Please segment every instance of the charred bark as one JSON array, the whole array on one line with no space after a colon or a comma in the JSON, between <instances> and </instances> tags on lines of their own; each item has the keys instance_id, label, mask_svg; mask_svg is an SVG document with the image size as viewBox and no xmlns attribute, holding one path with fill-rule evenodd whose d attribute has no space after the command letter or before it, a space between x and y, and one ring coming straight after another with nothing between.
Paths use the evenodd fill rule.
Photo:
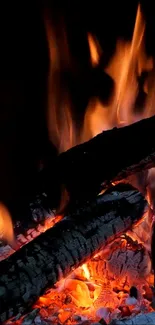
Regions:
<instances>
[{"instance_id":1,"label":"charred bark","mask_svg":"<svg viewBox=\"0 0 155 325\"><path fill-rule=\"evenodd\" d=\"M83 263L97 252L108 243L123 233L142 217L144 211L147 206L147 204L143 197L139 192L129 185L118 185L104 194L98 197L92 202L79 209L70 215L66 216L63 220L28 244L24 246L18 251L7 259L0 263L0 321L2 322L20 312L24 312L43 292L47 288L53 286L62 276L66 276L75 268Z\"/></svg>"},{"instance_id":2,"label":"charred bark","mask_svg":"<svg viewBox=\"0 0 155 325\"><path fill-rule=\"evenodd\" d=\"M120 128L115 128L111 130L105 131L90 140L67 151L61 154L58 159L58 165L57 167L59 171L60 181L66 186L71 198L75 200L86 199L92 197L103 188L113 181L123 179L134 173L153 166L155 165L155 143L154 139L155 121L155 116L138 122L131 125Z\"/></svg>"}]
</instances>

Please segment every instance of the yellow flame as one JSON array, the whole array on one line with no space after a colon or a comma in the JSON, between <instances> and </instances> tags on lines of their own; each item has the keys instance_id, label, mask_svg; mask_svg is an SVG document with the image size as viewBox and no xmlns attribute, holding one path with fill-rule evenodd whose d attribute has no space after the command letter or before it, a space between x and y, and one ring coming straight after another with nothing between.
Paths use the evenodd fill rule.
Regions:
<instances>
[{"instance_id":1,"label":"yellow flame","mask_svg":"<svg viewBox=\"0 0 155 325\"><path fill-rule=\"evenodd\" d=\"M83 270L85 275L86 279L90 279L90 274L87 264L83 264L82 267Z\"/></svg>"}]
</instances>

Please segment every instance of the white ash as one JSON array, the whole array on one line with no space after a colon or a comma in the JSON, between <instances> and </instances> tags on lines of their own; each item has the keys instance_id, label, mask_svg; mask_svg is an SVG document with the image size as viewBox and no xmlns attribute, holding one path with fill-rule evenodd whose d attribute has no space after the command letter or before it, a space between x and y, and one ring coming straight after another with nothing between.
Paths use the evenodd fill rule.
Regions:
<instances>
[{"instance_id":1,"label":"white ash","mask_svg":"<svg viewBox=\"0 0 155 325\"><path fill-rule=\"evenodd\" d=\"M108 308L104 308L103 307L99 308L96 312L96 317L100 319L103 319L107 322L109 322L110 318L110 309Z\"/></svg>"},{"instance_id":2,"label":"white ash","mask_svg":"<svg viewBox=\"0 0 155 325\"><path fill-rule=\"evenodd\" d=\"M129 319L119 320L114 320L108 325L147 325L147 324L151 325L155 325L155 312L150 312L152 313L142 314L138 315Z\"/></svg>"},{"instance_id":3,"label":"white ash","mask_svg":"<svg viewBox=\"0 0 155 325\"><path fill-rule=\"evenodd\" d=\"M144 247L140 246L132 241L132 238L128 243L128 238L125 246L123 239L119 238L107 247L106 250L101 251L100 254L95 257L87 263L89 271L92 277L95 278L100 276L101 278L106 277L110 279L117 280L120 284L124 281L129 283L129 285L133 285L133 279L136 286L139 282L139 280L145 282L146 277L151 273L151 262L150 255Z\"/></svg>"},{"instance_id":4,"label":"white ash","mask_svg":"<svg viewBox=\"0 0 155 325\"><path fill-rule=\"evenodd\" d=\"M132 297L128 296L125 301L125 304L129 306L133 305L137 305L138 304L138 300L134 297Z\"/></svg>"},{"instance_id":5,"label":"white ash","mask_svg":"<svg viewBox=\"0 0 155 325\"><path fill-rule=\"evenodd\" d=\"M133 306L131 317L129 316L125 319L120 319L122 315L119 309L121 301L117 292L111 291L105 287L97 302L101 306L98 306L95 317L94 319L89 316L84 316L82 312L77 315L76 308L67 309L62 306L63 309L57 308L57 312L51 312L50 316L47 311L49 306L41 307L40 311L36 309L25 316L22 322L22 325L36 325L63 324L61 321L61 314L63 316L63 312L68 311L68 318L66 318L66 324L68 319L75 324L86 325L103 324L103 319L107 324L126 325L134 325L138 324L142 325L147 324L155 324L155 317L154 318L154 322L149 323L148 319L153 319L148 317L146 323L138 323L132 322L135 318L135 314L150 311L149 306L149 302L142 299L140 300L129 296L128 294L124 295L124 304L128 307ZM134 285L141 275L141 283L151 271L150 262L150 257L146 249L141 248L134 243L135 247L136 248L120 245L122 239L120 237L117 241L113 243L97 257L95 257L87 263L91 277L108 278L119 283L122 278L129 282L128 284L132 283L134 277ZM29 229L25 235L21 234L17 236L17 240L20 246L24 245L34 238L38 236L41 232L45 231L45 227L40 224L34 229ZM4 259L15 251L7 245L7 246L0 247L0 260L1 258L2 254ZM110 309L105 306L105 300L107 300L107 307L110 303L110 307L111 307L115 298L115 307ZM46 220L50 223L51 217L48 216ZM141 320L145 319L145 313L143 318L137 318ZM102 318L102 323L95 323L95 321L99 322ZM152 315L152 313L148 313L147 315ZM52 220L55 216L53 213ZM111 319L115 319L113 323ZM125 286L125 281L122 285ZM114 250L112 246L116 247ZM138 250L136 250L138 246Z\"/></svg>"}]
</instances>

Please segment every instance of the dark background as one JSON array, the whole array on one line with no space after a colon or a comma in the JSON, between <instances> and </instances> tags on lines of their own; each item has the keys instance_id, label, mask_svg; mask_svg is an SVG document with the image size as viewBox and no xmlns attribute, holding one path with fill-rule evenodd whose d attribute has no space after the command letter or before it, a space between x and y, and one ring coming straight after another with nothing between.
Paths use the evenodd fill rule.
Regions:
<instances>
[{"instance_id":1,"label":"dark background","mask_svg":"<svg viewBox=\"0 0 155 325\"><path fill-rule=\"evenodd\" d=\"M43 20L43 12L45 7L50 11L61 13L65 17L71 50L75 60L81 68L82 73L87 74L89 70L88 59L87 32L90 31L96 34L104 51L103 66L106 65L115 48L116 40L120 37L130 39L132 35L138 2L129 0L123 1L116 0L100 1L72 1L66 0L60 1L27 1L18 1L5 1L5 4L0 4L0 200L4 201L8 206L22 206L22 202L29 196L36 182L36 175L40 160L47 161L55 152L49 144L46 123L46 94L48 67L48 52L45 32ZM146 20L146 47L149 54L155 55L155 7L154 0L141 1ZM76 95L78 104L76 108L77 114L77 118L83 114L87 100L84 96L85 89L79 86ZM78 77L82 79L82 74ZM86 95L89 96L88 90Z\"/></svg>"}]
</instances>

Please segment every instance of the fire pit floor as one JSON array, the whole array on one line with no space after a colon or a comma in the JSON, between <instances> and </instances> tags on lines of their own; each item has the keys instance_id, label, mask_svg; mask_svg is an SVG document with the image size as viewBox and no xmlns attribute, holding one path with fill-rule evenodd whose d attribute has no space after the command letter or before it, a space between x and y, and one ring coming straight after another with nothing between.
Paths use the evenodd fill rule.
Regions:
<instances>
[{"instance_id":1,"label":"fire pit floor","mask_svg":"<svg viewBox=\"0 0 155 325\"><path fill-rule=\"evenodd\" d=\"M27 325L36 324L34 325L61 324L77 324L88 325L96 323L104 325L109 324L113 325L134 324L155 324L155 312L153 312L154 302L153 281L153 275L151 272L151 264L150 255L148 250L150 237L147 227L149 228L150 216L149 211L143 220L132 232L130 231L115 240L86 263L76 269L67 277L57 282L55 286L40 297L31 310L24 317L20 314L5 323L11 325L18 325L22 324ZM55 224L60 218L53 215L51 218L47 218L44 226L38 225L36 230L30 228L27 232L27 236L22 234L18 235L17 240L20 245L24 245L49 227ZM0 251L0 259L5 258L13 252L9 246L1 246ZM143 237L145 243L141 242Z\"/></svg>"}]
</instances>

